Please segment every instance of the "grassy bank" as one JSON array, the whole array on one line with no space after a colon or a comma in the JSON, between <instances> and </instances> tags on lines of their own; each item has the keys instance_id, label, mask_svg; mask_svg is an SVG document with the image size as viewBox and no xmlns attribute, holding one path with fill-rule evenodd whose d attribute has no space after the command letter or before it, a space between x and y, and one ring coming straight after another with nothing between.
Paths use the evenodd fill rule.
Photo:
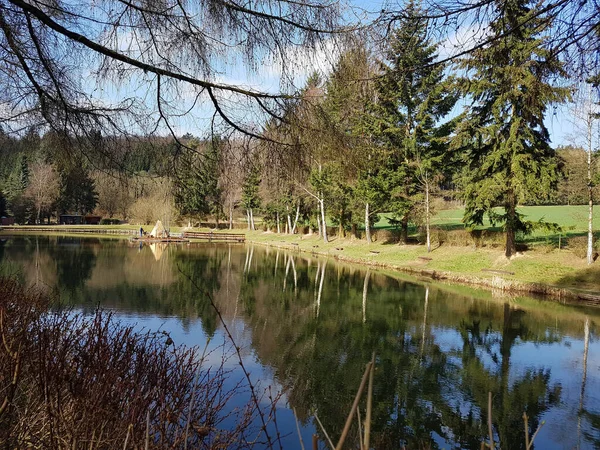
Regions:
<instances>
[{"instance_id":1,"label":"grassy bank","mask_svg":"<svg viewBox=\"0 0 600 450\"><path fill-rule=\"evenodd\" d=\"M514 288L533 292L546 293L568 289L584 294L600 295L600 262L588 267L584 259L565 249L528 250L509 260L505 258L503 249L477 248L459 246L441 245L428 254L424 245L400 245L383 241L367 244L364 240L334 237L326 244L318 235L286 235L259 231L247 233L247 241L328 256L343 260L383 267L455 281L509 289ZM533 285L544 285L552 288L540 286L534 289Z\"/></svg>"}]
</instances>

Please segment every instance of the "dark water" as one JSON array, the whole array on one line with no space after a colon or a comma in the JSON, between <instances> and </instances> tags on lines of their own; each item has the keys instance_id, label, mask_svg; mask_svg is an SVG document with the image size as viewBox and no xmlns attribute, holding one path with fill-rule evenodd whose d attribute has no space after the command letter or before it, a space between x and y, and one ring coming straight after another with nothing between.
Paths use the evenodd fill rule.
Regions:
<instances>
[{"instance_id":1,"label":"dark water","mask_svg":"<svg viewBox=\"0 0 600 450\"><path fill-rule=\"evenodd\" d=\"M493 417L496 441L500 440L503 449L525 449L522 413L526 410L532 430L545 420L533 447L539 449L600 449L600 344L598 338L600 311L519 297L510 298L467 288L422 282L301 254L243 245L214 244L142 248L121 240L56 237L30 237L8 238L0 236L0 270L21 274L25 282L59 287L61 298L90 313L99 305L112 310L119 319L136 327L167 330L178 344L205 346L208 339L213 364L221 364L228 341L214 309L187 276L199 287L210 291L243 355L245 366L259 386L282 392L277 418L285 449L300 448L292 408L297 412L307 449L313 432L323 436L314 418L315 411L334 442L339 437L367 362L376 352L372 447L380 449L460 448L478 449L487 432L487 392L493 392ZM226 356L225 365L240 376L237 359ZM242 393L234 402L245 403Z\"/></svg>"}]
</instances>

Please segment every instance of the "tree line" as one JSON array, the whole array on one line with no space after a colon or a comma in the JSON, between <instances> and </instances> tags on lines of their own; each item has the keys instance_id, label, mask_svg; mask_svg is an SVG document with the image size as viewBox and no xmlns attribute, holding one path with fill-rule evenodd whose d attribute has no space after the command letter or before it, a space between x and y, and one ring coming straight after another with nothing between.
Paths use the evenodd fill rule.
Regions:
<instances>
[{"instance_id":1,"label":"tree line","mask_svg":"<svg viewBox=\"0 0 600 450\"><path fill-rule=\"evenodd\" d=\"M461 201L465 207L464 223L468 226L482 225L485 217L506 231L506 256L515 253L516 233L527 233L540 224L529 222L518 212L517 205L587 202L594 181L586 176L578 148L553 149L545 122L550 107L571 100L570 76L563 60L548 42L553 17L528 1L510 0L487 29L491 42L449 62L440 57L440 46L430 38L429 19L417 2L409 2L387 37L382 55L360 38L341 53L331 73L312 73L300 95L280 106L263 125L259 140L237 135L200 138L188 135L176 139L141 137L134 144L124 139L111 139L109 155L119 154L118 172L103 160L94 161L89 152L62 152L52 145L53 132L41 138L35 132L18 140L4 136L5 159L2 187L4 208L20 221L39 221L53 212L89 212L97 208L104 214L148 223L158 215L191 221L207 216L232 223L235 209L243 211L249 228L255 228L255 215L261 215L266 224L280 232L295 232L300 224L314 228L327 242L328 224L338 226L340 234L363 227L367 241L371 241L370 228L382 212L389 213L391 223L397 225L402 243L408 240L409 223L424 227L430 249L430 224L436 197ZM97 149L108 143L99 133L87 133L84 144ZM33 153L19 152L19 146L37 147ZM585 80L597 89L597 76Z\"/></svg>"}]
</instances>

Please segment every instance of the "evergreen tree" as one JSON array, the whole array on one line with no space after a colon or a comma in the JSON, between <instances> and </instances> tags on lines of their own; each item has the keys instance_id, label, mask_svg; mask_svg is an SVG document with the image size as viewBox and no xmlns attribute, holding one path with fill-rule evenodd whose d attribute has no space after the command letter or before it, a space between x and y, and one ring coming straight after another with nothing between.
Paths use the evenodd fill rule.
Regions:
<instances>
[{"instance_id":1,"label":"evergreen tree","mask_svg":"<svg viewBox=\"0 0 600 450\"><path fill-rule=\"evenodd\" d=\"M0 191L0 217L6 216L7 212L6 209L6 200L4 196L2 191Z\"/></svg>"},{"instance_id":2,"label":"evergreen tree","mask_svg":"<svg viewBox=\"0 0 600 450\"><path fill-rule=\"evenodd\" d=\"M453 147L462 152L465 164L461 182L464 190L465 206L464 223L469 224L482 224L486 213L493 223L503 223L506 234L506 256L510 257L516 252L515 232L530 232L531 226L517 211L517 203L546 196L557 181L557 166L553 149L549 145L549 135L543 121L547 106L551 103L564 101L569 91L551 85L552 78L563 75L561 65L553 53L544 46L544 36L549 30L549 21L534 7L535 3L528 0L497 0L495 6L501 13L501 18L490 25L490 30L497 39L474 52L459 65L469 73L463 84L464 92L472 97L473 102L464 121L459 126ZM504 213L496 212L495 207L503 207Z\"/></svg>"},{"instance_id":3,"label":"evergreen tree","mask_svg":"<svg viewBox=\"0 0 600 450\"><path fill-rule=\"evenodd\" d=\"M184 152L180 158L175 185L175 202L182 214L189 216L205 216L209 214L215 214L218 218L222 213L222 207L220 195L219 180L221 153L220 139L216 138L208 142L189 141L186 145L197 148L197 152Z\"/></svg>"},{"instance_id":4,"label":"evergreen tree","mask_svg":"<svg viewBox=\"0 0 600 450\"><path fill-rule=\"evenodd\" d=\"M406 13L392 37L386 57L387 62L382 64L383 73L377 85L378 98L373 108L375 123L371 126L376 129L380 139L389 149L389 170L385 177L388 191L391 195L390 209L400 220L402 231L401 241L406 242L409 217L414 214L419 194L428 184L423 182L423 174L428 173L429 178L444 154L447 138L453 127L439 122L450 112L456 102L457 97L451 84L445 77L445 65L436 63L438 46L427 39L427 24L420 16L420 7L412 0L407 7Z\"/></svg>"},{"instance_id":5,"label":"evergreen tree","mask_svg":"<svg viewBox=\"0 0 600 450\"><path fill-rule=\"evenodd\" d=\"M341 56L326 85L327 94L324 105L332 130L336 134L335 147L343 151L336 158L340 169L335 197L338 201L334 209L339 212L332 215L332 219L340 225L340 231L343 235L344 222L352 221L353 225L364 223L367 241L371 243L370 224L372 220L382 208L384 194L375 179L380 163L380 147L373 141L372 119L370 106L375 100L375 92L373 79L376 74L366 45L362 41Z\"/></svg>"},{"instance_id":6,"label":"evergreen tree","mask_svg":"<svg viewBox=\"0 0 600 450\"><path fill-rule=\"evenodd\" d=\"M9 202L21 195L27 187L29 179L29 169L27 157L22 152L17 158L14 167L10 174L5 188L7 197Z\"/></svg>"},{"instance_id":7,"label":"evergreen tree","mask_svg":"<svg viewBox=\"0 0 600 450\"><path fill-rule=\"evenodd\" d=\"M63 213L75 213L83 215L90 213L95 209L98 196L95 188L95 184L86 165L78 157L66 167L63 167L60 176L60 194L56 205L58 210Z\"/></svg>"},{"instance_id":8,"label":"evergreen tree","mask_svg":"<svg viewBox=\"0 0 600 450\"><path fill-rule=\"evenodd\" d=\"M13 168L9 176L5 186L7 212L12 215L17 223L22 224L26 224L31 220L33 212L33 205L26 197L24 193L29 183L29 171L28 158L24 153L20 153L17 157Z\"/></svg>"}]
</instances>

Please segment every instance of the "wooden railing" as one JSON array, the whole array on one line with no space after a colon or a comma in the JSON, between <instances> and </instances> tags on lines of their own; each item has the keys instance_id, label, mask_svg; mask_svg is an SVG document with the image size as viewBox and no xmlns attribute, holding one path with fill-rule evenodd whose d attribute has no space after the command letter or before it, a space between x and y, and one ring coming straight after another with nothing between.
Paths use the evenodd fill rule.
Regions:
<instances>
[{"instance_id":1,"label":"wooden railing","mask_svg":"<svg viewBox=\"0 0 600 450\"><path fill-rule=\"evenodd\" d=\"M100 226L96 229L96 225L72 226L57 225L53 226L0 226L0 231L11 232L29 232L33 234L38 233L51 233L74 234L107 234L130 235L135 235L139 234L139 230L131 229L107 229Z\"/></svg>"}]
</instances>

